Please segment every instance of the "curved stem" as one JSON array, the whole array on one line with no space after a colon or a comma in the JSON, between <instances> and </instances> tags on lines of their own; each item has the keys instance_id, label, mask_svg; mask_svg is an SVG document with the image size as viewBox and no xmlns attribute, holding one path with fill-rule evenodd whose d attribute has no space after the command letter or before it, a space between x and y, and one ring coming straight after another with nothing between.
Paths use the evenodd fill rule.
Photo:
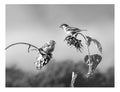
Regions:
<instances>
[{"instance_id":1,"label":"curved stem","mask_svg":"<svg viewBox=\"0 0 120 92\"><path fill-rule=\"evenodd\" d=\"M39 48L29 43L21 42L17 42L19 43L15 43L10 45L5 48L6 51L9 47L10 47L14 45L21 44L23 44L31 46L37 49L39 49Z\"/></svg>"},{"instance_id":2,"label":"curved stem","mask_svg":"<svg viewBox=\"0 0 120 92\"><path fill-rule=\"evenodd\" d=\"M88 60L89 65L89 69L88 74L92 73L91 72L91 63L90 65L91 61L90 63L91 59L90 56L90 52L87 39L86 36L81 33L77 33L79 34L85 39L87 47L88 53L89 62Z\"/></svg>"},{"instance_id":3,"label":"curved stem","mask_svg":"<svg viewBox=\"0 0 120 92\"><path fill-rule=\"evenodd\" d=\"M77 35L80 34L85 40L87 42L86 36L81 33L77 33Z\"/></svg>"}]
</instances>

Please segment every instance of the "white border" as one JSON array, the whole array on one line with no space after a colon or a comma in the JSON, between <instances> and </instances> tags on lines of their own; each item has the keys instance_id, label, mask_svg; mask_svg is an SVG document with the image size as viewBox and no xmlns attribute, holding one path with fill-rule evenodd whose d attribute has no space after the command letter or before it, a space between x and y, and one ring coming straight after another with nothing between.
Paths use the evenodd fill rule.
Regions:
<instances>
[{"instance_id":1,"label":"white border","mask_svg":"<svg viewBox=\"0 0 120 92\"><path fill-rule=\"evenodd\" d=\"M120 64L119 58L120 52L119 54L120 48L120 41L118 40L120 40L119 36L120 37L120 7L119 0L65 0L67 1L63 0L1 0L0 3L1 3L0 6L0 66L1 64L0 69L0 88L1 92L8 91L16 92L17 90L17 92L26 91L28 90L32 92L33 91L44 91L48 92L53 91L67 91L67 90L72 92L75 91L86 91L86 92L90 91L94 92L98 91L102 92L100 91L107 91L111 92L115 91L115 92L119 90L120 86L120 68L119 70ZM115 15L115 74L116 72L115 79L115 88L110 88L108 91L108 88L78 88L72 89L74 88L59 88L59 90L55 88L18 88L20 89L16 88L14 88L8 89L10 88L5 88L5 49L4 51L5 45L5 4L115 4L115 12L116 10Z\"/></svg>"},{"instance_id":2,"label":"white border","mask_svg":"<svg viewBox=\"0 0 120 92\"><path fill-rule=\"evenodd\" d=\"M119 0L3 0L2 3L7 4L117 4Z\"/></svg>"},{"instance_id":3,"label":"white border","mask_svg":"<svg viewBox=\"0 0 120 92\"><path fill-rule=\"evenodd\" d=\"M5 84L4 80L5 82L5 49L4 51L5 43L5 9L4 4L1 4L0 7L0 66L1 64L0 71L0 76L1 74L0 79L0 87L2 87L3 88Z\"/></svg>"}]
</instances>

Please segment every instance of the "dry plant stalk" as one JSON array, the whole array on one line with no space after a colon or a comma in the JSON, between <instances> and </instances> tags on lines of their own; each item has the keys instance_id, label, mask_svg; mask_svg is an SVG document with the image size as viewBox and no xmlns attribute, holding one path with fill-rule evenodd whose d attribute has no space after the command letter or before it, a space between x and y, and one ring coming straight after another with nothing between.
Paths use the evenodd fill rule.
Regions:
<instances>
[{"instance_id":1,"label":"dry plant stalk","mask_svg":"<svg viewBox=\"0 0 120 92\"><path fill-rule=\"evenodd\" d=\"M102 55L102 47L99 41L97 41L97 40L85 35L81 33L77 33L77 34L75 37L71 35L68 35L65 39L65 40L69 46L73 46L74 47L81 52L83 52L81 50L83 46L81 42L83 41L78 39L77 40L77 36L80 35L83 37L87 46L87 52L88 52L84 59L85 62L88 66L89 67L88 72L86 76L87 78L91 76L94 72L97 66L101 61L102 60L102 56L97 54L91 55L90 52L89 47L91 43L92 42L96 44L98 49ZM74 74L74 71L72 74L71 85L71 87L74 87L74 83L77 76L77 74Z\"/></svg>"},{"instance_id":2,"label":"dry plant stalk","mask_svg":"<svg viewBox=\"0 0 120 92\"><path fill-rule=\"evenodd\" d=\"M72 71L72 76L71 83L71 87L74 87L74 84L77 77L77 74L73 72Z\"/></svg>"}]
</instances>

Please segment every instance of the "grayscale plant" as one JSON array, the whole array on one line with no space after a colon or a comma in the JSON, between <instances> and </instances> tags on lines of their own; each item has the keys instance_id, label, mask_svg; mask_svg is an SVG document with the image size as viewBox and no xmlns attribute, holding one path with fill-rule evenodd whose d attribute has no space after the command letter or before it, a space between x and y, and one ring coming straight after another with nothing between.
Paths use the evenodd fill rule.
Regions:
<instances>
[{"instance_id":1,"label":"grayscale plant","mask_svg":"<svg viewBox=\"0 0 120 92\"><path fill-rule=\"evenodd\" d=\"M81 51L84 46L82 43L83 40L82 39L78 39L77 37L78 35L82 36L86 44L87 48L87 52L88 52L86 56L84 58L85 63L87 64L89 68L88 72L86 76L87 78L91 76L94 72L96 68L101 61L102 59L102 55L97 54L91 55L90 53L89 46L90 46L92 42L96 45L100 53L102 54L102 46L99 41L98 41L95 39L94 39L91 37L83 34L82 31L88 31L86 30L82 30L78 28L72 27L67 24L63 24L59 27L61 28L65 31L64 32L68 34L64 41L66 41L68 46L70 46L74 47L82 53L82 51ZM71 79L75 81L76 76L75 77L71 77L75 79ZM73 87L73 83L74 83L72 80L71 84Z\"/></svg>"},{"instance_id":2,"label":"grayscale plant","mask_svg":"<svg viewBox=\"0 0 120 92\"><path fill-rule=\"evenodd\" d=\"M41 47L39 48L36 46L29 43L21 42L16 43L12 44L5 48L6 50L12 46L21 44L28 45L28 54L30 51L31 46L32 47L36 49L31 49L33 51L34 50L38 52L38 57L37 57L35 62L34 63L36 67L37 70L38 68L38 70L45 66L47 64L48 64L52 57L52 52L54 51L55 45L55 41L54 40L50 40L50 41Z\"/></svg>"}]
</instances>

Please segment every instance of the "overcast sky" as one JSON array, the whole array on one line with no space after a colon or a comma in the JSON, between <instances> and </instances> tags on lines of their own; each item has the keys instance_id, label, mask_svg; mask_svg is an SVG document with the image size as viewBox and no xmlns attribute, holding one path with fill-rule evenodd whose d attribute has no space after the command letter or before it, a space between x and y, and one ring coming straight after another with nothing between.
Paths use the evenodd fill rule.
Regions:
<instances>
[{"instance_id":1,"label":"overcast sky","mask_svg":"<svg viewBox=\"0 0 120 92\"><path fill-rule=\"evenodd\" d=\"M53 59L54 59L59 62L67 59L68 60L72 60L76 62L83 59L83 57L86 53L85 49L82 54L78 52L73 48L68 47L66 43L64 42L65 34L59 27L62 23L66 23L74 27L77 27L83 29L87 29L88 31L83 33L91 36L101 42L101 43L103 47L103 58L101 63L98 68L99 68L103 71L114 64L114 5L83 5L77 4L79 5L27 5L23 4L25 5L6 5L6 46L7 46L13 43L20 42L26 42L30 43L39 47L50 40L55 40L57 44L55 50L53 54ZM6 55L6 62L7 66L9 66L13 64L17 64L19 68L25 69L26 70L35 71L35 67L33 64L34 60L35 60L37 55L35 51L33 52L27 53L27 50L28 46L22 45L17 45L7 50ZM97 49L90 48L92 53L96 53Z\"/></svg>"}]
</instances>

